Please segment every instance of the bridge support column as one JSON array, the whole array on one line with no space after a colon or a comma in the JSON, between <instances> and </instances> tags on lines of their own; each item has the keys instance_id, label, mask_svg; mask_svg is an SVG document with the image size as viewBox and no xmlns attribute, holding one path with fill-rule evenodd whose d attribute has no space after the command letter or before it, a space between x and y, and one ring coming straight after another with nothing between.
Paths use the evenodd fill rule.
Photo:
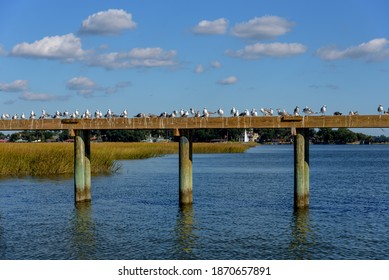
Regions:
<instances>
[{"instance_id":1,"label":"bridge support column","mask_svg":"<svg viewBox=\"0 0 389 280\"><path fill-rule=\"evenodd\" d=\"M83 202L87 202L91 201L91 179L90 156L90 146L89 131L85 130L75 130L74 147L74 175L75 197L75 204Z\"/></svg>"},{"instance_id":2,"label":"bridge support column","mask_svg":"<svg viewBox=\"0 0 389 280\"><path fill-rule=\"evenodd\" d=\"M193 200L192 195L192 130L180 130L179 151L179 205L185 205L192 204Z\"/></svg>"},{"instance_id":3,"label":"bridge support column","mask_svg":"<svg viewBox=\"0 0 389 280\"><path fill-rule=\"evenodd\" d=\"M294 208L296 209L305 208L309 206L309 129L301 129L297 128L294 138Z\"/></svg>"}]
</instances>

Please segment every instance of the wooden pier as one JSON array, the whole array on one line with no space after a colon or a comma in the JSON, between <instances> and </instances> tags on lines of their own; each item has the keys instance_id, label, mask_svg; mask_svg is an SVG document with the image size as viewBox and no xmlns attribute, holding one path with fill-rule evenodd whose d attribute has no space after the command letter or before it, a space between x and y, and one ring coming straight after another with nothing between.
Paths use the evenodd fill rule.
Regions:
<instances>
[{"instance_id":1,"label":"wooden pier","mask_svg":"<svg viewBox=\"0 0 389 280\"><path fill-rule=\"evenodd\" d=\"M86 119L68 119L0 120L0 131L15 130L69 130L75 136L74 147L74 169L75 203L91 202L90 137L90 130L162 130L166 129L173 130L179 139L179 205L192 204L192 132L196 129L240 129L263 128L290 128L294 138L294 208L307 208L309 204L309 128L389 128L389 115L361 115L339 116L315 116L294 116L242 117L172 118L153 118L149 117L137 118L108 118Z\"/></svg>"}]
</instances>

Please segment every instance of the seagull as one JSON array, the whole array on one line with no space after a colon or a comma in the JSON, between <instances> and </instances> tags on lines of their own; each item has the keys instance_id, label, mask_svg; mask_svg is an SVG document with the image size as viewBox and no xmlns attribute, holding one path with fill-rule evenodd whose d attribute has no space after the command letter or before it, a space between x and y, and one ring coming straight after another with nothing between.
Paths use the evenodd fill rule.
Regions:
<instances>
[{"instance_id":1,"label":"seagull","mask_svg":"<svg viewBox=\"0 0 389 280\"><path fill-rule=\"evenodd\" d=\"M359 111L351 111L350 110L349 115L359 115L358 112Z\"/></svg>"},{"instance_id":2,"label":"seagull","mask_svg":"<svg viewBox=\"0 0 389 280\"><path fill-rule=\"evenodd\" d=\"M297 105L294 110L293 116L294 115L295 116L299 116L299 113L300 109Z\"/></svg>"},{"instance_id":3,"label":"seagull","mask_svg":"<svg viewBox=\"0 0 389 280\"><path fill-rule=\"evenodd\" d=\"M9 114L5 114L3 113L1 117L1 119L8 119L9 118Z\"/></svg>"},{"instance_id":4,"label":"seagull","mask_svg":"<svg viewBox=\"0 0 389 280\"><path fill-rule=\"evenodd\" d=\"M203 117L209 117L209 113L206 107L204 107L203 112L202 118Z\"/></svg>"},{"instance_id":5,"label":"seagull","mask_svg":"<svg viewBox=\"0 0 389 280\"><path fill-rule=\"evenodd\" d=\"M314 110L313 112L312 109L307 106L303 109L303 113L306 115L309 115L314 114Z\"/></svg>"},{"instance_id":6,"label":"seagull","mask_svg":"<svg viewBox=\"0 0 389 280\"><path fill-rule=\"evenodd\" d=\"M18 114L14 114L12 117L12 120L18 119L19 118Z\"/></svg>"},{"instance_id":7,"label":"seagull","mask_svg":"<svg viewBox=\"0 0 389 280\"><path fill-rule=\"evenodd\" d=\"M102 118L102 112L100 110L96 110L94 114L94 117L97 118Z\"/></svg>"},{"instance_id":8,"label":"seagull","mask_svg":"<svg viewBox=\"0 0 389 280\"><path fill-rule=\"evenodd\" d=\"M289 116L290 114L284 109L281 111L278 107L277 112L279 116Z\"/></svg>"},{"instance_id":9,"label":"seagull","mask_svg":"<svg viewBox=\"0 0 389 280\"><path fill-rule=\"evenodd\" d=\"M31 111L29 119L35 119L36 117L36 115L34 111Z\"/></svg>"},{"instance_id":10,"label":"seagull","mask_svg":"<svg viewBox=\"0 0 389 280\"><path fill-rule=\"evenodd\" d=\"M183 110L181 113L181 117L188 117L189 116L189 112L187 110Z\"/></svg>"},{"instance_id":11,"label":"seagull","mask_svg":"<svg viewBox=\"0 0 389 280\"><path fill-rule=\"evenodd\" d=\"M111 109L108 109L106 114L105 115L106 118L111 118L112 117L112 113Z\"/></svg>"},{"instance_id":12,"label":"seagull","mask_svg":"<svg viewBox=\"0 0 389 280\"><path fill-rule=\"evenodd\" d=\"M217 112L220 117L223 117L224 113L223 109L221 108L219 108Z\"/></svg>"},{"instance_id":13,"label":"seagull","mask_svg":"<svg viewBox=\"0 0 389 280\"><path fill-rule=\"evenodd\" d=\"M243 113L242 111L241 115L240 113L239 116L250 116L250 114L248 109L245 109Z\"/></svg>"},{"instance_id":14,"label":"seagull","mask_svg":"<svg viewBox=\"0 0 389 280\"><path fill-rule=\"evenodd\" d=\"M128 118L128 113L126 109L124 109L122 113L121 112L120 117L124 118Z\"/></svg>"},{"instance_id":15,"label":"seagull","mask_svg":"<svg viewBox=\"0 0 389 280\"><path fill-rule=\"evenodd\" d=\"M143 118L147 116L143 113L138 113L138 114L133 117L139 118Z\"/></svg>"},{"instance_id":16,"label":"seagull","mask_svg":"<svg viewBox=\"0 0 389 280\"><path fill-rule=\"evenodd\" d=\"M78 119L79 113L79 111L76 109L74 113L76 119L77 117Z\"/></svg>"},{"instance_id":17,"label":"seagull","mask_svg":"<svg viewBox=\"0 0 389 280\"><path fill-rule=\"evenodd\" d=\"M338 116L342 115L342 113L338 111L334 112L335 117L336 116Z\"/></svg>"},{"instance_id":18,"label":"seagull","mask_svg":"<svg viewBox=\"0 0 389 280\"><path fill-rule=\"evenodd\" d=\"M197 110L194 116L194 117L198 117L196 118L201 117L200 111L198 110Z\"/></svg>"},{"instance_id":19,"label":"seagull","mask_svg":"<svg viewBox=\"0 0 389 280\"><path fill-rule=\"evenodd\" d=\"M163 112L158 116L161 118L166 118L168 116L167 113L168 112Z\"/></svg>"},{"instance_id":20,"label":"seagull","mask_svg":"<svg viewBox=\"0 0 389 280\"><path fill-rule=\"evenodd\" d=\"M377 110L379 114L382 114L384 110L382 105L381 104L379 105Z\"/></svg>"},{"instance_id":21,"label":"seagull","mask_svg":"<svg viewBox=\"0 0 389 280\"><path fill-rule=\"evenodd\" d=\"M53 117L54 118L59 118L63 115L57 110Z\"/></svg>"},{"instance_id":22,"label":"seagull","mask_svg":"<svg viewBox=\"0 0 389 280\"><path fill-rule=\"evenodd\" d=\"M189 108L191 109L189 110L191 115L194 116L196 113L194 109L193 108Z\"/></svg>"},{"instance_id":23,"label":"seagull","mask_svg":"<svg viewBox=\"0 0 389 280\"><path fill-rule=\"evenodd\" d=\"M68 117L69 116L69 112L66 110L65 110L62 115L65 117Z\"/></svg>"},{"instance_id":24,"label":"seagull","mask_svg":"<svg viewBox=\"0 0 389 280\"><path fill-rule=\"evenodd\" d=\"M271 108L260 108L260 110L264 116L272 116L273 114L273 109Z\"/></svg>"},{"instance_id":25,"label":"seagull","mask_svg":"<svg viewBox=\"0 0 389 280\"><path fill-rule=\"evenodd\" d=\"M326 105L323 105L320 110L320 113L321 111L322 115L325 115L327 107L326 109Z\"/></svg>"},{"instance_id":26,"label":"seagull","mask_svg":"<svg viewBox=\"0 0 389 280\"><path fill-rule=\"evenodd\" d=\"M22 119L26 119L25 115L26 114L22 113L20 118Z\"/></svg>"},{"instance_id":27,"label":"seagull","mask_svg":"<svg viewBox=\"0 0 389 280\"><path fill-rule=\"evenodd\" d=\"M231 111L230 112L232 116L235 116L236 112L237 111L235 107L232 107Z\"/></svg>"},{"instance_id":28,"label":"seagull","mask_svg":"<svg viewBox=\"0 0 389 280\"><path fill-rule=\"evenodd\" d=\"M258 116L257 112L255 108L252 109L250 114L252 114L250 115L255 117Z\"/></svg>"}]
</instances>

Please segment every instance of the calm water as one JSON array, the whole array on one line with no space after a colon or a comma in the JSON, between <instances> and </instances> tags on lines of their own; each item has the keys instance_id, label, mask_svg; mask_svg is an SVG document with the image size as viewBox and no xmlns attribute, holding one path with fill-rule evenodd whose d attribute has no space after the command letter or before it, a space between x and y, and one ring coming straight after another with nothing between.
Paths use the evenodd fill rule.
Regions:
<instances>
[{"instance_id":1,"label":"calm water","mask_svg":"<svg viewBox=\"0 0 389 280\"><path fill-rule=\"evenodd\" d=\"M193 155L194 205L180 210L178 203L178 159L176 154L154 159L121 162L122 168L119 174L92 178L92 205L77 209L73 205L73 179L42 179L32 178L0 180L0 259L389 259L389 146L314 146L310 146L311 189L310 210L293 213L293 146L260 146L241 154Z\"/></svg>"}]
</instances>

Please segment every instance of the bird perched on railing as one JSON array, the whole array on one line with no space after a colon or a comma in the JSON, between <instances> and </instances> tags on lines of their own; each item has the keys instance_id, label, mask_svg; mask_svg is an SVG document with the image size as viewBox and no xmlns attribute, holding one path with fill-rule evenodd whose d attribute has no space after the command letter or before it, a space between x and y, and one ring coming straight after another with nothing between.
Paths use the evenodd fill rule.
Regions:
<instances>
[{"instance_id":1,"label":"bird perched on railing","mask_svg":"<svg viewBox=\"0 0 389 280\"><path fill-rule=\"evenodd\" d=\"M121 112L120 117L124 118L128 118L128 113L126 109L124 109L122 113Z\"/></svg>"},{"instance_id":2,"label":"bird perched on railing","mask_svg":"<svg viewBox=\"0 0 389 280\"><path fill-rule=\"evenodd\" d=\"M295 116L299 116L300 109L297 105L294 109L293 115Z\"/></svg>"},{"instance_id":3,"label":"bird perched on railing","mask_svg":"<svg viewBox=\"0 0 389 280\"><path fill-rule=\"evenodd\" d=\"M384 109L382 105L380 103L377 109L378 113L381 114L384 112Z\"/></svg>"},{"instance_id":4,"label":"bird perched on railing","mask_svg":"<svg viewBox=\"0 0 389 280\"><path fill-rule=\"evenodd\" d=\"M5 114L3 113L1 117L1 119L5 120L3 119L9 119L10 115L9 114Z\"/></svg>"},{"instance_id":5,"label":"bird perched on railing","mask_svg":"<svg viewBox=\"0 0 389 280\"><path fill-rule=\"evenodd\" d=\"M306 115L308 115L315 114L313 110L307 106L303 109L303 113Z\"/></svg>"},{"instance_id":6,"label":"bird perched on railing","mask_svg":"<svg viewBox=\"0 0 389 280\"><path fill-rule=\"evenodd\" d=\"M324 115L325 115L327 108L326 107L328 106L324 105L323 105L320 110L321 114Z\"/></svg>"},{"instance_id":7,"label":"bird perched on railing","mask_svg":"<svg viewBox=\"0 0 389 280\"><path fill-rule=\"evenodd\" d=\"M260 108L260 110L264 116L272 116L273 114L273 109L271 108Z\"/></svg>"},{"instance_id":8,"label":"bird perched on railing","mask_svg":"<svg viewBox=\"0 0 389 280\"><path fill-rule=\"evenodd\" d=\"M236 115L237 109L234 107L233 106L230 112L231 115L234 116Z\"/></svg>"},{"instance_id":9,"label":"bird perched on railing","mask_svg":"<svg viewBox=\"0 0 389 280\"><path fill-rule=\"evenodd\" d=\"M351 115L359 115L358 111L351 111L350 110L349 115L353 116Z\"/></svg>"},{"instance_id":10,"label":"bird perched on railing","mask_svg":"<svg viewBox=\"0 0 389 280\"><path fill-rule=\"evenodd\" d=\"M253 108L250 113L251 115L251 116L255 117L258 116L257 112L255 108Z\"/></svg>"},{"instance_id":11,"label":"bird perched on railing","mask_svg":"<svg viewBox=\"0 0 389 280\"><path fill-rule=\"evenodd\" d=\"M223 117L224 113L223 109L221 108L220 107L217 111L217 112L219 116L219 117Z\"/></svg>"}]
</instances>

